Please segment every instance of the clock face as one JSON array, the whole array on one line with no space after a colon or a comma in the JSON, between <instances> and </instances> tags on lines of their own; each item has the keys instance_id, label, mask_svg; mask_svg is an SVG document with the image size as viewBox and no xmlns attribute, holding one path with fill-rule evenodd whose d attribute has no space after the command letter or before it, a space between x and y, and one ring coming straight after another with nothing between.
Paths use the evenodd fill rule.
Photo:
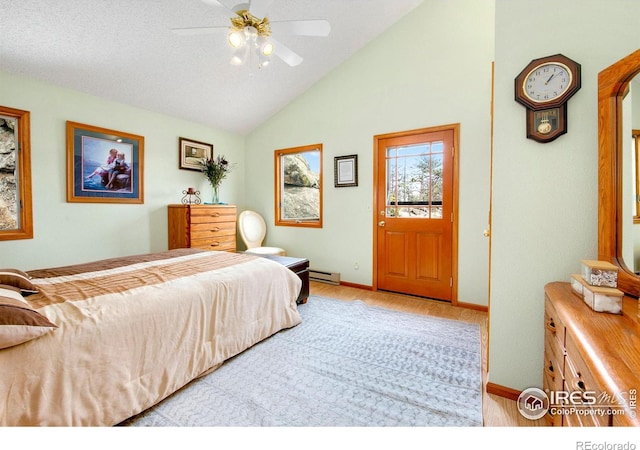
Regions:
<instances>
[{"instance_id":1,"label":"clock face","mask_svg":"<svg viewBox=\"0 0 640 450\"><path fill-rule=\"evenodd\" d=\"M571 85L573 80L573 76L571 70L565 65L559 62L548 62L533 68L524 78L522 87L524 95L531 101L538 104L542 104L556 100L563 96Z\"/></svg>"}]
</instances>

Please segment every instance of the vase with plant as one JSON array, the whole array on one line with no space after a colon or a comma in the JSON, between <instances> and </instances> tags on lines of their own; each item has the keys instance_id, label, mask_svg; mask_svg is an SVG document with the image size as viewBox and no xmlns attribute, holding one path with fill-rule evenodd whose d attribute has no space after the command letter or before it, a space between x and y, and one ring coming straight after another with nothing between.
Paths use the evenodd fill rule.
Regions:
<instances>
[{"instance_id":1,"label":"vase with plant","mask_svg":"<svg viewBox=\"0 0 640 450\"><path fill-rule=\"evenodd\" d=\"M229 172L233 169L233 165L228 162L223 155L219 155L214 158L209 158L201 162L202 167L202 171L206 178L207 178L213 189L212 203L215 204L219 203L219 187L222 180L225 179Z\"/></svg>"}]
</instances>

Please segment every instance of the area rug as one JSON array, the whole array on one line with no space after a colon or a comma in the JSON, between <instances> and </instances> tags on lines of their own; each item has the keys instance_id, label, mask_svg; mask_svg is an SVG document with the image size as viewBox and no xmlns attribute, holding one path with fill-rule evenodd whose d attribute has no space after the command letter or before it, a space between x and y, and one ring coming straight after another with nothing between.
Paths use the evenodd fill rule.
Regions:
<instances>
[{"instance_id":1,"label":"area rug","mask_svg":"<svg viewBox=\"0 0 640 450\"><path fill-rule=\"evenodd\" d=\"M476 324L405 313L368 305L361 301L344 301L313 296L298 308L304 321L296 327L279 332L228 361L217 370L192 382L155 406L121 424L128 426L167 426L194 427L198 426L379 427L402 426L482 426L482 387L480 329Z\"/></svg>"}]
</instances>

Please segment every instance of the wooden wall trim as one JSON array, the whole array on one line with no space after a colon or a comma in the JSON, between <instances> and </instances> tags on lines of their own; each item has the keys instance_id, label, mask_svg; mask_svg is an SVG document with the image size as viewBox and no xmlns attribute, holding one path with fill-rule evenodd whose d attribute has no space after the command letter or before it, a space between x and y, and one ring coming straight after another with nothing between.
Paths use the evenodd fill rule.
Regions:
<instances>
[{"instance_id":1,"label":"wooden wall trim","mask_svg":"<svg viewBox=\"0 0 640 450\"><path fill-rule=\"evenodd\" d=\"M373 290L372 286L370 286L354 283L341 281L340 284L342 286L350 287L367 290L371 291Z\"/></svg>"},{"instance_id":2,"label":"wooden wall trim","mask_svg":"<svg viewBox=\"0 0 640 450\"><path fill-rule=\"evenodd\" d=\"M488 306L481 305L470 303L462 302L458 302L455 306L464 308L471 309L488 313Z\"/></svg>"},{"instance_id":3,"label":"wooden wall trim","mask_svg":"<svg viewBox=\"0 0 640 450\"><path fill-rule=\"evenodd\" d=\"M485 389L488 394L493 394L511 400L516 401L521 393L521 391L490 382L487 382Z\"/></svg>"}]
</instances>

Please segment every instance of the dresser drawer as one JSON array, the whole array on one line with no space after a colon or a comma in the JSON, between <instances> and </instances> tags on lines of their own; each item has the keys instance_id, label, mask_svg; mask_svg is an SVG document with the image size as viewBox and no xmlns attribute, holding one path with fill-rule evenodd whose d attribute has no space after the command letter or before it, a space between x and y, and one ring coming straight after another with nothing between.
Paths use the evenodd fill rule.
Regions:
<instances>
[{"instance_id":1,"label":"dresser drawer","mask_svg":"<svg viewBox=\"0 0 640 450\"><path fill-rule=\"evenodd\" d=\"M561 347L564 347L565 333L565 327L559 317L550 299L546 295L545 297L544 319L545 323L545 333L549 333L551 335L560 343Z\"/></svg>"},{"instance_id":2,"label":"dresser drawer","mask_svg":"<svg viewBox=\"0 0 640 450\"><path fill-rule=\"evenodd\" d=\"M565 331L565 327L559 318L555 309L549 298L545 295L544 325L545 323L544 340L544 358L543 381L543 388L546 392L555 391L560 391L564 389L564 371L565 349L564 345ZM545 417L549 425L556 426L561 426L565 424L562 414L551 414L551 410L560 405L549 405L552 407Z\"/></svg>"},{"instance_id":3,"label":"dresser drawer","mask_svg":"<svg viewBox=\"0 0 640 450\"><path fill-rule=\"evenodd\" d=\"M549 354L545 350L545 365L543 373L543 390L548 393L552 391L558 391L563 389L564 385L564 379L561 371L559 367L560 362L556 360L554 356ZM550 405L550 408L545 417L548 424L552 426L562 426L563 418L562 414L551 414L556 405Z\"/></svg>"},{"instance_id":4,"label":"dresser drawer","mask_svg":"<svg viewBox=\"0 0 640 450\"><path fill-rule=\"evenodd\" d=\"M571 414L563 415L562 418L562 426L567 427L579 427L583 426L579 415L574 413L575 414Z\"/></svg>"},{"instance_id":5,"label":"dresser drawer","mask_svg":"<svg viewBox=\"0 0 640 450\"><path fill-rule=\"evenodd\" d=\"M209 208L204 207L202 208L196 208L190 209L190 220L192 225L197 224L206 224L222 222L231 222L235 223L236 219L236 207L228 207L224 208L214 207Z\"/></svg>"},{"instance_id":6,"label":"dresser drawer","mask_svg":"<svg viewBox=\"0 0 640 450\"><path fill-rule=\"evenodd\" d=\"M562 390L564 386L564 352L560 347L555 337L546 331L545 333L544 369L543 372L543 388L545 392L558 391ZM549 405L552 406L546 416L547 424L554 426L562 426L564 417L560 414L551 414L552 408L558 405Z\"/></svg>"},{"instance_id":7,"label":"dresser drawer","mask_svg":"<svg viewBox=\"0 0 640 450\"><path fill-rule=\"evenodd\" d=\"M574 405L576 406L567 405L565 408L565 412L562 416L563 426L570 427L606 427L611 426L611 417L606 410L602 410L600 407L593 408L589 406L584 406ZM565 383L564 390L568 392L572 391L571 387Z\"/></svg>"},{"instance_id":8,"label":"dresser drawer","mask_svg":"<svg viewBox=\"0 0 640 450\"><path fill-rule=\"evenodd\" d=\"M543 372L560 380L555 385L557 389L562 389L562 380L564 377L564 367L565 347L564 343L565 335L565 328L556 313L555 309L549 300L550 299L546 299L544 321L545 321L544 342L545 368Z\"/></svg>"},{"instance_id":9,"label":"dresser drawer","mask_svg":"<svg viewBox=\"0 0 640 450\"><path fill-rule=\"evenodd\" d=\"M192 239L199 239L222 236L236 235L236 226L235 222L217 222L215 223L199 223L193 224L190 228L190 234Z\"/></svg>"},{"instance_id":10,"label":"dresser drawer","mask_svg":"<svg viewBox=\"0 0 640 450\"><path fill-rule=\"evenodd\" d=\"M564 358L561 352L559 357L558 354L550 348L549 342L545 340L544 364L545 364L543 373L552 382L547 386L552 389L562 389L562 382L565 378L564 371Z\"/></svg>"},{"instance_id":11,"label":"dresser drawer","mask_svg":"<svg viewBox=\"0 0 640 450\"><path fill-rule=\"evenodd\" d=\"M191 248L198 248L208 250L229 251L236 252L236 242L235 235L231 236L222 236L210 238L202 239L191 239Z\"/></svg>"},{"instance_id":12,"label":"dresser drawer","mask_svg":"<svg viewBox=\"0 0 640 450\"><path fill-rule=\"evenodd\" d=\"M599 386L587 365L579 352L578 348L570 335L567 335L565 344L567 354L565 358L565 378L568 392L586 392L584 400L588 407L580 419L584 426L611 426L611 420L610 407L605 404L601 404L602 400L601 395L603 391L601 386Z\"/></svg>"},{"instance_id":13,"label":"dresser drawer","mask_svg":"<svg viewBox=\"0 0 640 450\"><path fill-rule=\"evenodd\" d=\"M549 360L552 360L554 364L554 373L558 374L560 378L564 378L564 360L565 350L563 344L559 341L555 335L546 330L545 331L544 350L545 360L545 364L548 364Z\"/></svg>"}]
</instances>

